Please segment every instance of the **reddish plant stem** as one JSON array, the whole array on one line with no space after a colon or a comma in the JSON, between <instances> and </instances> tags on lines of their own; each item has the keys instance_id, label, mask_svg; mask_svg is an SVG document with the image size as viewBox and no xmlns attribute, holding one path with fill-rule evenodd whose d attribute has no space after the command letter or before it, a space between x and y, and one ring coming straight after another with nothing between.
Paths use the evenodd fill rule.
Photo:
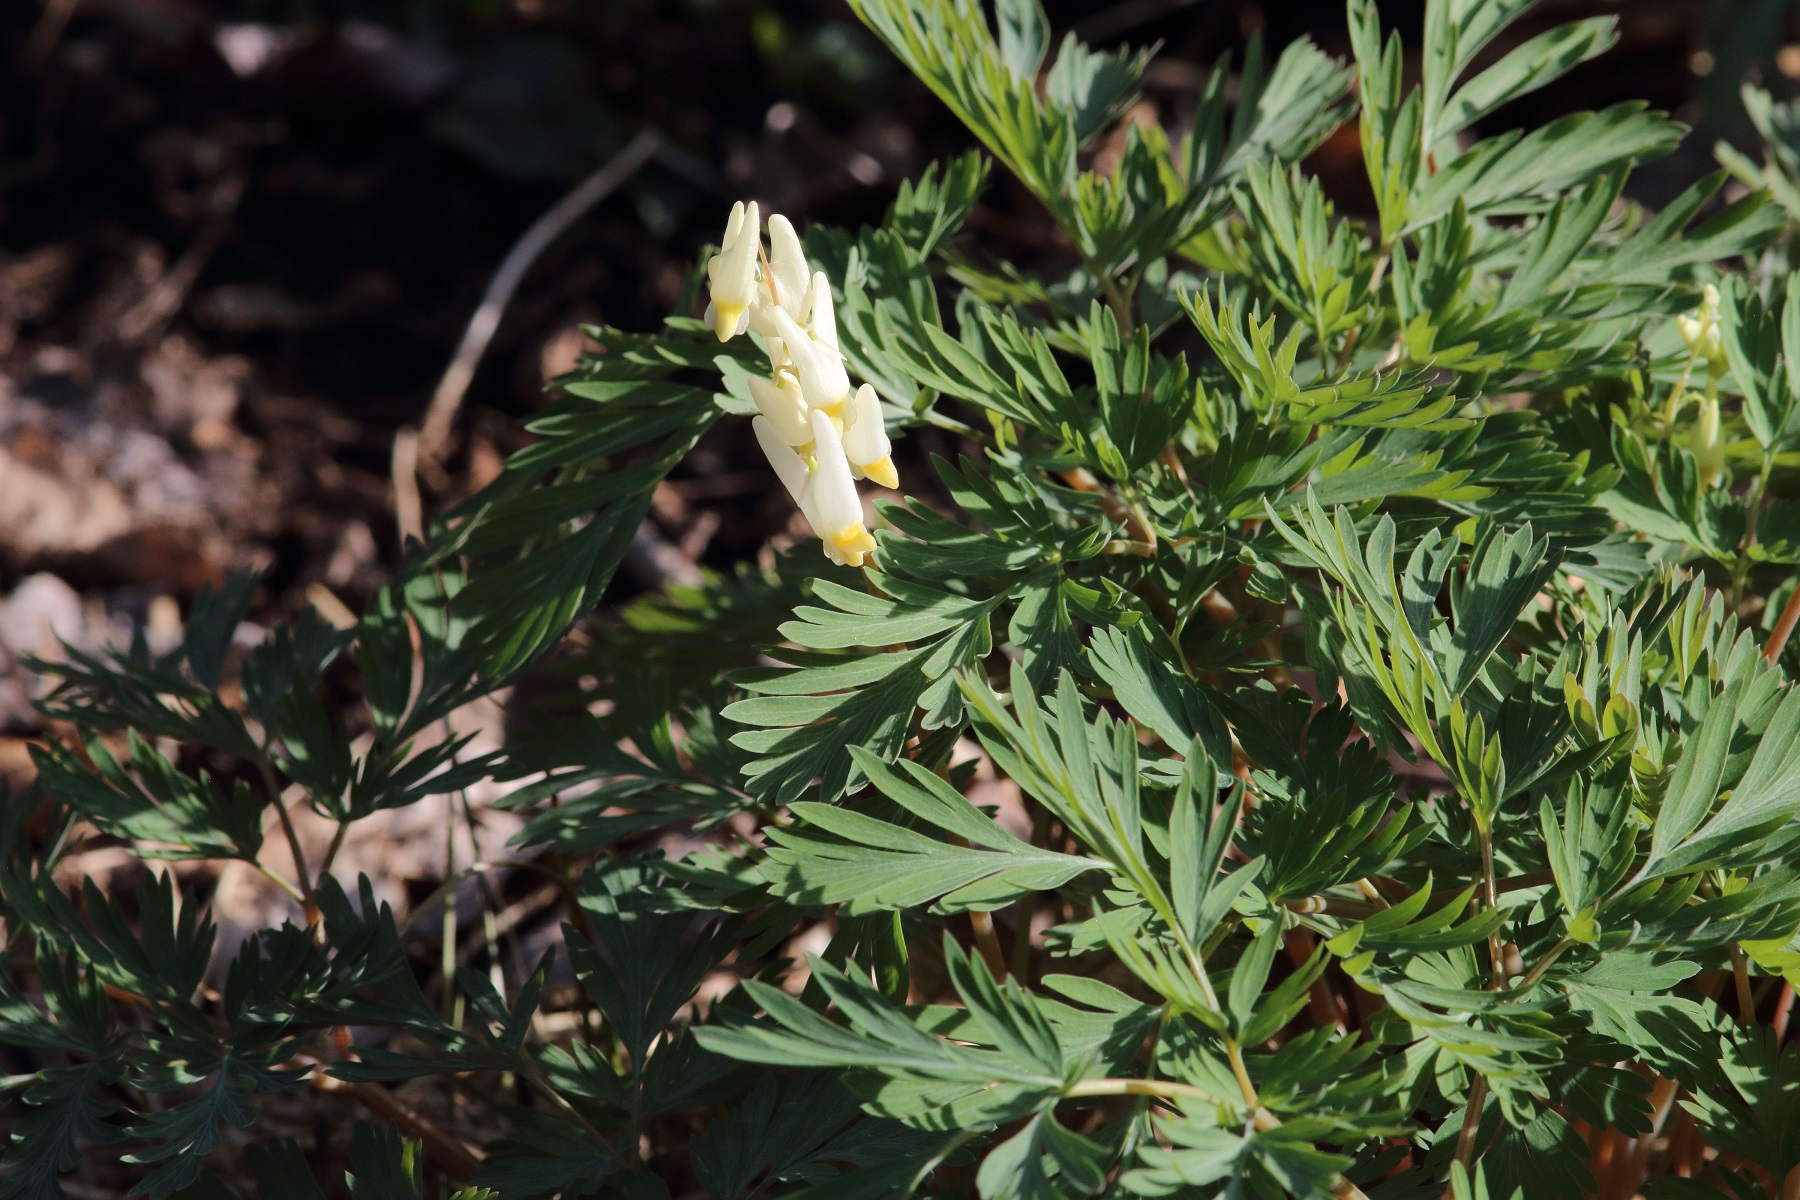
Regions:
<instances>
[{"instance_id":1,"label":"reddish plant stem","mask_svg":"<svg viewBox=\"0 0 1800 1200\"><path fill-rule=\"evenodd\" d=\"M1453 1159L1466 1168L1472 1166L1481 1117L1489 1089L1485 1078L1477 1073L1471 1084ZM1453 1192L1446 1187L1443 1200L1451 1200Z\"/></svg>"},{"instance_id":2,"label":"reddish plant stem","mask_svg":"<svg viewBox=\"0 0 1800 1200\"><path fill-rule=\"evenodd\" d=\"M969 915L978 948L990 972L996 981L1002 981L1008 977L1006 959L1000 944L991 913L972 909Z\"/></svg>"},{"instance_id":3,"label":"reddish plant stem","mask_svg":"<svg viewBox=\"0 0 1800 1200\"><path fill-rule=\"evenodd\" d=\"M311 1079L313 1086L324 1092L344 1095L355 1100L371 1112L389 1119L406 1134L418 1138L426 1152L440 1164L447 1173L460 1180L467 1180L482 1164L486 1155L478 1148L464 1145L385 1089L375 1084L344 1081L320 1072L315 1072Z\"/></svg>"},{"instance_id":4,"label":"reddish plant stem","mask_svg":"<svg viewBox=\"0 0 1800 1200\"><path fill-rule=\"evenodd\" d=\"M1778 660L1797 623L1800 623L1800 587L1796 587L1785 603L1775 625L1771 630L1764 654L1767 663L1774 665Z\"/></svg>"},{"instance_id":5,"label":"reddish plant stem","mask_svg":"<svg viewBox=\"0 0 1800 1200\"><path fill-rule=\"evenodd\" d=\"M1347 1012L1322 973L1309 984L1309 1008L1312 1019L1321 1025L1333 1026L1341 1033L1347 1030ZM1296 928L1283 932L1284 948L1295 970L1303 968L1311 958L1316 938L1309 931Z\"/></svg>"},{"instance_id":6,"label":"reddish plant stem","mask_svg":"<svg viewBox=\"0 0 1800 1200\"><path fill-rule=\"evenodd\" d=\"M1755 1020L1755 1004L1750 987L1747 958L1741 948L1734 944L1730 948L1729 952L1738 1007L1738 1022L1740 1026L1747 1027Z\"/></svg>"}]
</instances>

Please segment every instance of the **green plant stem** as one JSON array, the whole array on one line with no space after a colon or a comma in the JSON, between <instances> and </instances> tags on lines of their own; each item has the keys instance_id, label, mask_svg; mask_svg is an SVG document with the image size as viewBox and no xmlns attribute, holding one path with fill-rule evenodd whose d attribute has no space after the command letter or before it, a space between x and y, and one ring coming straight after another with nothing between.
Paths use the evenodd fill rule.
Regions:
<instances>
[{"instance_id":1,"label":"green plant stem","mask_svg":"<svg viewBox=\"0 0 1800 1200\"><path fill-rule=\"evenodd\" d=\"M1497 885L1491 832L1478 826L1476 831L1482 859L1482 892L1484 906L1491 911L1497 909L1498 889ZM1504 986L1505 977L1504 956L1498 928L1488 934L1490 957L1490 990L1498 990Z\"/></svg>"},{"instance_id":2,"label":"green plant stem","mask_svg":"<svg viewBox=\"0 0 1800 1200\"><path fill-rule=\"evenodd\" d=\"M933 409L927 408L922 410L915 410L913 415L920 422L945 431L968 437L977 436L976 431L968 425L938 413Z\"/></svg>"},{"instance_id":3,"label":"green plant stem","mask_svg":"<svg viewBox=\"0 0 1800 1200\"><path fill-rule=\"evenodd\" d=\"M1467 1168L1471 1166L1481 1115L1489 1090L1485 1078L1477 1072L1471 1084L1460 1127L1453 1161ZM1448 1200L1453 1196L1453 1192L1447 1187L1443 1195Z\"/></svg>"},{"instance_id":4,"label":"green plant stem","mask_svg":"<svg viewBox=\"0 0 1800 1200\"><path fill-rule=\"evenodd\" d=\"M1368 898L1367 902L1320 893L1302 897L1289 898L1279 901L1282 907L1297 914L1330 916L1359 921L1392 906L1367 879L1356 881L1356 887ZM1543 869L1504 879L1495 878L1494 889L1496 895L1554 884L1554 873ZM1202 958L1208 958L1213 947L1209 945ZM1796 604L1796 615L1800 618L1800 604Z\"/></svg>"},{"instance_id":5,"label":"green plant stem","mask_svg":"<svg viewBox=\"0 0 1800 1200\"><path fill-rule=\"evenodd\" d=\"M305 857L299 842L296 829L283 801L281 792L271 770L266 765L260 764L264 782L290 850L302 892L310 897L311 889Z\"/></svg>"},{"instance_id":6,"label":"green plant stem","mask_svg":"<svg viewBox=\"0 0 1800 1200\"><path fill-rule=\"evenodd\" d=\"M1240 1088L1245 1104L1254 1111L1260 1104L1257 1090L1248 1073L1241 1046L1232 1035L1220 1035L1234 1076ZM1208 1006L1217 1011L1221 1011L1218 999L1200 957L1184 935L1179 940L1185 957L1201 989L1202 995Z\"/></svg>"},{"instance_id":7,"label":"green plant stem","mask_svg":"<svg viewBox=\"0 0 1800 1200\"><path fill-rule=\"evenodd\" d=\"M1390 262L1393 246L1393 239L1384 239L1372 268L1366 291L1371 300L1375 299ZM1353 332L1360 332L1360 325Z\"/></svg>"},{"instance_id":8,"label":"green plant stem","mask_svg":"<svg viewBox=\"0 0 1800 1200\"><path fill-rule=\"evenodd\" d=\"M301 903L310 922L316 910L314 902L314 887L307 868L306 861L295 827L288 812L265 745L262 752L256 756L256 765L266 793L275 809L293 860Z\"/></svg>"},{"instance_id":9,"label":"green plant stem","mask_svg":"<svg viewBox=\"0 0 1800 1200\"><path fill-rule=\"evenodd\" d=\"M1729 947L1728 954L1738 1007L1737 1021L1740 1026L1747 1027L1753 1019L1755 1005L1749 982L1747 961L1741 950L1735 943ZM1703 876L1697 889L1698 895L1709 900L1717 898L1720 893L1710 877ZM1716 988L1708 987L1707 998L1716 1002L1713 992Z\"/></svg>"},{"instance_id":10,"label":"green plant stem","mask_svg":"<svg viewBox=\"0 0 1800 1200\"><path fill-rule=\"evenodd\" d=\"M1539 982L1548 970L1573 943L1569 938L1565 937L1558 942L1546 955L1523 976L1517 986L1518 991L1527 990Z\"/></svg>"},{"instance_id":11,"label":"green plant stem","mask_svg":"<svg viewBox=\"0 0 1800 1200\"><path fill-rule=\"evenodd\" d=\"M1458 1137L1454 1161L1467 1168L1471 1164L1482 1111L1489 1089L1486 1078L1476 1070L1473 1075ZM1481 857L1483 904L1490 910L1496 909L1498 896L1491 831L1477 823L1476 831ZM1498 929L1489 933L1490 969L1489 990L1497 991L1505 986L1505 962ZM1451 1197L1451 1192L1447 1189L1444 1197Z\"/></svg>"},{"instance_id":12,"label":"green plant stem","mask_svg":"<svg viewBox=\"0 0 1800 1200\"><path fill-rule=\"evenodd\" d=\"M305 896L291 883L271 870L259 861L251 863L259 873L304 907L307 902Z\"/></svg>"},{"instance_id":13,"label":"green plant stem","mask_svg":"<svg viewBox=\"0 0 1800 1200\"><path fill-rule=\"evenodd\" d=\"M444 987L441 1006L444 1019L451 1024L459 1024L458 1000L455 976L456 963L457 921L456 904L446 902L440 921L441 948L439 965ZM454 810L449 807L450 798L446 796L445 857L446 878L454 877Z\"/></svg>"},{"instance_id":14,"label":"green plant stem","mask_svg":"<svg viewBox=\"0 0 1800 1200\"><path fill-rule=\"evenodd\" d=\"M1226 938L1234 927L1231 920L1221 922L1209 936L1203 944L1200 951L1200 957L1203 962L1209 959Z\"/></svg>"},{"instance_id":15,"label":"green plant stem","mask_svg":"<svg viewBox=\"0 0 1800 1200\"><path fill-rule=\"evenodd\" d=\"M1038 906L1038 892L1029 890L1021 899L1016 910L1015 929L1010 968L1012 976L1022 984L1029 986L1031 981L1032 948L1031 944L1032 928ZM1050 816L1048 809L1039 803L1033 806L1030 844L1043 849L1047 844Z\"/></svg>"},{"instance_id":16,"label":"green plant stem","mask_svg":"<svg viewBox=\"0 0 1800 1200\"><path fill-rule=\"evenodd\" d=\"M984 1130L977 1129L959 1132L941 1149L924 1162L914 1173L906 1189L898 1194L909 1195L917 1194L924 1185L926 1179L947 1159L966 1144L983 1136Z\"/></svg>"},{"instance_id":17,"label":"green plant stem","mask_svg":"<svg viewBox=\"0 0 1800 1200\"><path fill-rule=\"evenodd\" d=\"M1121 340L1128 341L1136 331L1131 300L1109 273L1100 270L1091 260L1086 260L1086 266L1096 279L1103 296L1117 323Z\"/></svg>"},{"instance_id":18,"label":"green plant stem","mask_svg":"<svg viewBox=\"0 0 1800 1200\"><path fill-rule=\"evenodd\" d=\"M483 923L489 956L489 969L491 981L497 992L504 995L505 981L499 946L499 916L506 907L484 872L476 877L477 887L485 896L486 902L483 911ZM464 822L470 836L472 850L478 853L480 848L479 826L466 790L460 790L452 796L453 801L460 799L463 808ZM522 973L528 969L520 957L517 966ZM512 937L514 949L518 951L518 938Z\"/></svg>"},{"instance_id":19,"label":"green plant stem","mask_svg":"<svg viewBox=\"0 0 1800 1200\"><path fill-rule=\"evenodd\" d=\"M1393 252L1395 239L1390 237L1382 240L1365 289L1365 294L1373 305L1378 302L1378 294L1388 268ZM1336 369L1341 372L1348 364L1363 331L1363 325L1359 323L1348 330L1336 361ZM1405 333L1402 329L1396 345L1403 344ZM1326 353L1323 343L1321 343L1321 359Z\"/></svg>"},{"instance_id":20,"label":"green plant stem","mask_svg":"<svg viewBox=\"0 0 1800 1200\"><path fill-rule=\"evenodd\" d=\"M1738 1007L1737 1022L1742 1027L1748 1027L1753 1023L1756 1005L1752 995L1749 979L1747 959L1741 947L1734 943L1729 948L1729 955Z\"/></svg>"},{"instance_id":21,"label":"green plant stem","mask_svg":"<svg viewBox=\"0 0 1800 1200\"><path fill-rule=\"evenodd\" d=\"M605 1134L560 1093L550 1080L546 1077L540 1064L527 1052L521 1050L515 1055L517 1074L571 1120L611 1156L618 1157L617 1151ZM636 1158L637 1150L634 1138L632 1153Z\"/></svg>"},{"instance_id":22,"label":"green plant stem","mask_svg":"<svg viewBox=\"0 0 1800 1200\"><path fill-rule=\"evenodd\" d=\"M68 844L70 835L77 823L77 817L72 809L65 813L60 825L42 855L42 861L46 869L59 862Z\"/></svg>"},{"instance_id":23,"label":"green plant stem","mask_svg":"<svg viewBox=\"0 0 1800 1200\"><path fill-rule=\"evenodd\" d=\"M1081 1080L1069 1086L1063 1093L1066 1098L1072 1099L1127 1095L1175 1099L1189 1098L1224 1107L1230 1107L1235 1103L1197 1086L1175 1081L1145 1078L1124 1077Z\"/></svg>"},{"instance_id":24,"label":"green plant stem","mask_svg":"<svg viewBox=\"0 0 1800 1200\"><path fill-rule=\"evenodd\" d=\"M1007 960L999 941L991 912L972 910L968 913L977 946L990 972L997 982L1007 978Z\"/></svg>"},{"instance_id":25,"label":"green plant stem","mask_svg":"<svg viewBox=\"0 0 1800 1200\"><path fill-rule=\"evenodd\" d=\"M1127 554L1142 557L1154 557L1157 552L1157 545L1152 542L1123 539L1106 542L1101 552L1107 555Z\"/></svg>"},{"instance_id":26,"label":"green plant stem","mask_svg":"<svg viewBox=\"0 0 1800 1200\"><path fill-rule=\"evenodd\" d=\"M1773 455L1765 448L1758 475L1746 500L1745 529L1732 569L1729 612L1738 613L1742 601L1744 585L1751 565L1749 551L1756 543L1760 515L1773 463Z\"/></svg>"},{"instance_id":27,"label":"green plant stem","mask_svg":"<svg viewBox=\"0 0 1800 1200\"><path fill-rule=\"evenodd\" d=\"M1679 413L1677 403L1686 388L1693 369L1698 360L1698 350L1691 350L1680 376L1664 405L1663 424L1665 437L1672 433L1674 422Z\"/></svg>"},{"instance_id":28,"label":"green plant stem","mask_svg":"<svg viewBox=\"0 0 1800 1200\"><path fill-rule=\"evenodd\" d=\"M1155 530L1134 487L1127 485L1123 498L1131 518L1131 525L1136 536L1150 545L1152 555L1157 551L1158 539Z\"/></svg>"},{"instance_id":29,"label":"green plant stem","mask_svg":"<svg viewBox=\"0 0 1800 1200\"><path fill-rule=\"evenodd\" d=\"M338 826L315 875L316 881L322 881L329 872L345 840L350 821L347 817L338 821Z\"/></svg>"}]
</instances>

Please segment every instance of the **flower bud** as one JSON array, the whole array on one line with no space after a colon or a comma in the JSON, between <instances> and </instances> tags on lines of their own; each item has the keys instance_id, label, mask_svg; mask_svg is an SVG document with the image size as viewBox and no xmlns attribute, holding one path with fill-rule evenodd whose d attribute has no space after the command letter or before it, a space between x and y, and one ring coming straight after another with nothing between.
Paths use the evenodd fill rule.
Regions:
<instances>
[{"instance_id":1,"label":"flower bud","mask_svg":"<svg viewBox=\"0 0 1800 1200\"><path fill-rule=\"evenodd\" d=\"M1722 347L1720 330L1716 321L1706 326L1699 341L1698 351L1699 357L1706 360L1712 368L1716 369L1716 374L1722 374L1728 366Z\"/></svg>"},{"instance_id":2,"label":"flower bud","mask_svg":"<svg viewBox=\"0 0 1800 1200\"><path fill-rule=\"evenodd\" d=\"M1711 487L1721 474L1725 460L1724 447L1720 430L1719 403L1717 397L1708 395L1701 399L1698 418L1689 433L1689 449L1695 458L1702 490Z\"/></svg>"},{"instance_id":3,"label":"flower bud","mask_svg":"<svg viewBox=\"0 0 1800 1200\"><path fill-rule=\"evenodd\" d=\"M1713 377L1718 378L1728 369L1720 337L1719 311L1720 297L1716 287L1709 284L1703 289L1701 305L1691 313L1676 317L1677 328L1686 347L1694 357L1707 363Z\"/></svg>"},{"instance_id":4,"label":"flower bud","mask_svg":"<svg viewBox=\"0 0 1800 1200\"><path fill-rule=\"evenodd\" d=\"M1684 314L1676 317L1677 328L1684 343L1690 353L1698 353L1699 345L1704 332L1701 322L1694 316Z\"/></svg>"},{"instance_id":5,"label":"flower bud","mask_svg":"<svg viewBox=\"0 0 1800 1200\"><path fill-rule=\"evenodd\" d=\"M1596 905L1590 904L1569 920L1567 935L1570 941L1580 944L1592 944L1598 942L1602 931L1595 917Z\"/></svg>"},{"instance_id":6,"label":"flower bud","mask_svg":"<svg viewBox=\"0 0 1800 1200\"><path fill-rule=\"evenodd\" d=\"M745 330L755 290L757 260L760 247L759 216L757 203L734 203L720 251L709 260L707 267L710 289L710 300L704 319L723 343Z\"/></svg>"}]
</instances>

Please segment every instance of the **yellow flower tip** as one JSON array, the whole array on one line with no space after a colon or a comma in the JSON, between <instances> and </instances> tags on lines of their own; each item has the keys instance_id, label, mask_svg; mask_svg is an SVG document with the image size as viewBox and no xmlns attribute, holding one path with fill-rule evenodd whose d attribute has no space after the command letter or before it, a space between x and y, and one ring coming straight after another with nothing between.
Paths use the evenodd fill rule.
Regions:
<instances>
[{"instance_id":1,"label":"yellow flower tip","mask_svg":"<svg viewBox=\"0 0 1800 1200\"><path fill-rule=\"evenodd\" d=\"M875 540L867 530L858 524L828 535L823 539L828 552L833 558L847 566L862 567L866 555L876 548Z\"/></svg>"},{"instance_id":2,"label":"yellow flower tip","mask_svg":"<svg viewBox=\"0 0 1800 1200\"><path fill-rule=\"evenodd\" d=\"M865 476L886 489L897 490L899 482L897 471L890 457L884 457L875 462L862 465L861 469Z\"/></svg>"},{"instance_id":3,"label":"yellow flower tip","mask_svg":"<svg viewBox=\"0 0 1800 1200\"><path fill-rule=\"evenodd\" d=\"M747 310L747 306L734 306L721 303L714 299L713 304L713 329L720 342L727 342L736 334Z\"/></svg>"}]
</instances>

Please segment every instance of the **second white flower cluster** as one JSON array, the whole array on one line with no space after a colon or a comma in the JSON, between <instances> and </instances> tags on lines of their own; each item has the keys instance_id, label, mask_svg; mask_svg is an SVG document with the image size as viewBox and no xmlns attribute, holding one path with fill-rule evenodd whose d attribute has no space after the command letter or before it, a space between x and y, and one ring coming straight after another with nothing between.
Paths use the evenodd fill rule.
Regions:
<instances>
[{"instance_id":1,"label":"second white flower cluster","mask_svg":"<svg viewBox=\"0 0 1800 1200\"><path fill-rule=\"evenodd\" d=\"M1689 431L1689 449L1695 460L1700 486L1703 491L1723 477L1726 455L1721 429L1720 403L1717 391L1718 380L1729 370L1729 362L1722 346L1720 327L1720 293L1713 284L1703 287L1701 304L1690 313L1676 317L1677 328L1694 362L1704 364L1708 373L1708 384L1698 398L1698 417ZM1685 402L1685 397L1678 394L1671 400L1677 411Z\"/></svg>"},{"instance_id":2,"label":"second white flower cluster","mask_svg":"<svg viewBox=\"0 0 1800 1200\"><path fill-rule=\"evenodd\" d=\"M835 562L858 567L876 544L864 525L855 480L867 477L887 489L899 486L878 398L868 383L852 392L839 346L830 284L823 272L812 272L792 223L778 214L768 218L769 250L765 255L757 203L738 203L733 207L720 251L707 265L711 297L704 318L722 342L749 330L759 335L770 359L771 378L751 377L750 388L759 413L752 423L758 440L776 472Z\"/></svg>"}]
</instances>

